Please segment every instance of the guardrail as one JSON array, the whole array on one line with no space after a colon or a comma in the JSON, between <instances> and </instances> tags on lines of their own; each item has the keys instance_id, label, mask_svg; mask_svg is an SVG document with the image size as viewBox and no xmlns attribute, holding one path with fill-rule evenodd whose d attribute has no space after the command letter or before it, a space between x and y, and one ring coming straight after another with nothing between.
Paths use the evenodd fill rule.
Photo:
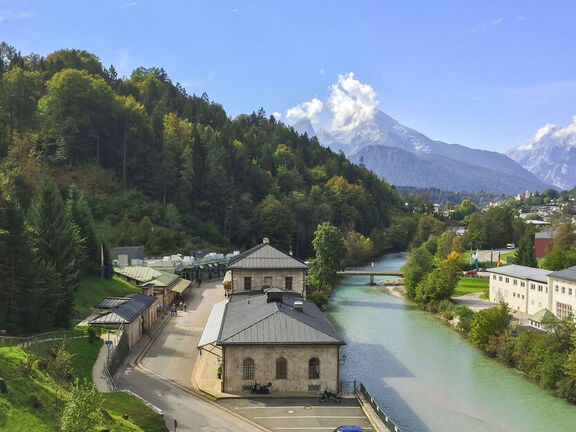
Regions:
<instances>
[{"instance_id":1,"label":"guardrail","mask_svg":"<svg viewBox=\"0 0 576 432\"><path fill-rule=\"evenodd\" d=\"M386 413L381 410L377 403L371 395L363 384L364 383L360 383L360 385L356 389L361 392L364 397L370 404L380 419L388 429L392 432L403 432L392 420Z\"/></svg>"}]
</instances>

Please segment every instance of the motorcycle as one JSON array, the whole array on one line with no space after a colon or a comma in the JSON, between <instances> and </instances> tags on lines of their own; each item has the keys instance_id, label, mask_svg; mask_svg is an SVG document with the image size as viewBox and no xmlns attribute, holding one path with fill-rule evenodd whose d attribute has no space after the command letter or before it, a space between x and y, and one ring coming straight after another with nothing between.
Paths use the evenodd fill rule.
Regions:
<instances>
[{"instance_id":1,"label":"motorcycle","mask_svg":"<svg viewBox=\"0 0 576 432\"><path fill-rule=\"evenodd\" d=\"M250 390L252 394L269 394L270 392L270 388L272 384L270 381L267 385L260 385L256 383L252 386L251 386Z\"/></svg>"},{"instance_id":2,"label":"motorcycle","mask_svg":"<svg viewBox=\"0 0 576 432\"><path fill-rule=\"evenodd\" d=\"M342 394L340 393L335 393L328 390L325 390L321 395L319 399L320 402L323 402L332 400L338 403L342 402Z\"/></svg>"}]
</instances>

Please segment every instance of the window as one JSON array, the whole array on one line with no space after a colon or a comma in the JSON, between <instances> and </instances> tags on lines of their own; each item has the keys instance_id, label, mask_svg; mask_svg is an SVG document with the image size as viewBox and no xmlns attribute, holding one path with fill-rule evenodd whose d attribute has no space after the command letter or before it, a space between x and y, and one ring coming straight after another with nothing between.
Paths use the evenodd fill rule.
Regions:
<instances>
[{"instance_id":1,"label":"window","mask_svg":"<svg viewBox=\"0 0 576 432\"><path fill-rule=\"evenodd\" d=\"M272 277L264 277L264 288L268 288L272 286L272 281L273 281Z\"/></svg>"},{"instance_id":2,"label":"window","mask_svg":"<svg viewBox=\"0 0 576 432\"><path fill-rule=\"evenodd\" d=\"M508 283L509 283L509 278L505 278L505 282Z\"/></svg>"},{"instance_id":3,"label":"window","mask_svg":"<svg viewBox=\"0 0 576 432\"><path fill-rule=\"evenodd\" d=\"M525 282L521 282L520 285L521 287L525 287Z\"/></svg>"},{"instance_id":4,"label":"window","mask_svg":"<svg viewBox=\"0 0 576 432\"><path fill-rule=\"evenodd\" d=\"M572 306L564 303L557 302L556 305L557 306L556 310L556 314L558 318L562 319L566 317L572 313Z\"/></svg>"},{"instance_id":5,"label":"window","mask_svg":"<svg viewBox=\"0 0 576 432\"><path fill-rule=\"evenodd\" d=\"M514 291L513 293L513 297L516 297L516 293Z\"/></svg>"},{"instance_id":6,"label":"window","mask_svg":"<svg viewBox=\"0 0 576 432\"><path fill-rule=\"evenodd\" d=\"M558 292L559 290L559 288L557 284L555 287L555 292Z\"/></svg>"},{"instance_id":7,"label":"window","mask_svg":"<svg viewBox=\"0 0 576 432\"><path fill-rule=\"evenodd\" d=\"M533 284L530 284L530 288L533 290L535 290L535 284L531 283Z\"/></svg>"},{"instance_id":8,"label":"window","mask_svg":"<svg viewBox=\"0 0 576 432\"><path fill-rule=\"evenodd\" d=\"M526 297L522 294L521 298L524 299Z\"/></svg>"},{"instance_id":9,"label":"window","mask_svg":"<svg viewBox=\"0 0 576 432\"><path fill-rule=\"evenodd\" d=\"M541 292L543 291L543 289L542 285L538 285L538 291Z\"/></svg>"},{"instance_id":10,"label":"window","mask_svg":"<svg viewBox=\"0 0 576 432\"><path fill-rule=\"evenodd\" d=\"M515 285L519 284L516 282L518 282L515 278L513 281L514 286Z\"/></svg>"},{"instance_id":11,"label":"window","mask_svg":"<svg viewBox=\"0 0 576 432\"><path fill-rule=\"evenodd\" d=\"M319 359L315 358L311 358L309 362L309 379L319 379L320 377L320 371L319 366L320 368L320 363Z\"/></svg>"},{"instance_id":12,"label":"window","mask_svg":"<svg viewBox=\"0 0 576 432\"><path fill-rule=\"evenodd\" d=\"M493 275L493 280L496 280L496 275Z\"/></svg>"},{"instance_id":13,"label":"window","mask_svg":"<svg viewBox=\"0 0 576 432\"><path fill-rule=\"evenodd\" d=\"M562 286L562 294L564 294L566 289L564 288L566 287Z\"/></svg>"},{"instance_id":14,"label":"window","mask_svg":"<svg viewBox=\"0 0 576 432\"><path fill-rule=\"evenodd\" d=\"M570 289L568 291L570 292L568 292L570 296L571 294L572 296L572 288L568 288Z\"/></svg>"},{"instance_id":15,"label":"window","mask_svg":"<svg viewBox=\"0 0 576 432\"><path fill-rule=\"evenodd\" d=\"M502 276L499 276L499 281L502 281L503 280Z\"/></svg>"},{"instance_id":16,"label":"window","mask_svg":"<svg viewBox=\"0 0 576 432\"><path fill-rule=\"evenodd\" d=\"M244 277L244 290L251 290L251 277Z\"/></svg>"},{"instance_id":17,"label":"window","mask_svg":"<svg viewBox=\"0 0 576 432\"><path fill-rule=\"evenodd\" d=\"M285 290L291 291L293 288L293 277L286 277L285 280Z\"/></svg>"},{"instance_id":18,"label":"window","mask_svg":"<svg viewBox=\"0 0 576 432\"><path fill-rule=\"evenodd\" d=\"M254 360L250 358L246 358L243 362L243 379L246 380L253 380L255 375L254 373L255 367Z\"/></svg>"},{"instance_id":19,"label":"window","mask_svg":"<svg viewBox=\"0 0 576 432\"><path fill-rule=\"evenodd\" d=\"M286 379L287 377L287 362L285 358L281 357L276 360L276 379Z\"/></svg>"}]
</instances>

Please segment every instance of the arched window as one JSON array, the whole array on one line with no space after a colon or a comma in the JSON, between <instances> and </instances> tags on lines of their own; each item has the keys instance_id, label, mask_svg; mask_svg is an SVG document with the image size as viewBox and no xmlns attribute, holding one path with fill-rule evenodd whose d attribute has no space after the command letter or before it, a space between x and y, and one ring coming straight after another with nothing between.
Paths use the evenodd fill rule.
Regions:
<instances>
[{"instance_id":1,"label":"arched window","mask_svg":"<svg viewBox=\"0 0 576 432\"><path fill-rule=\"evenodd\" d=\"M320 362L318 358L311 358L309 362L309 379L319 379L320 377Z\"/></svg>"},{"instance_id":2,"label":"arched window","mask_svg":"<svg viewBox=\"0 0 576 432\"><path fill-rule=\"evenodd\" d=\"M281 357L276 360L276 379L286 379L287 377L287 362L285 358Z\"/></svg>"},{"instance_id":3,"label":"arched window","mask_svg":"<svg viewBox=\"0 0 576 432\"><path fill-rule=\"evenodd\" d=\"M254 378L254 373L255 367L254 360L250 358L246 358L243 362L243 379L246 380L253 380Z\"/></svg>"}]
</instances>

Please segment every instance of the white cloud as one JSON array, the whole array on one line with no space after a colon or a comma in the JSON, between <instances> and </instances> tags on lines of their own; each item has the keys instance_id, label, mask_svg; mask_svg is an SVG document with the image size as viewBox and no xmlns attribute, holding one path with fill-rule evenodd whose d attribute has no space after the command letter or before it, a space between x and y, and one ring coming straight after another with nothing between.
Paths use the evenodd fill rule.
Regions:
<instances>
[{"instance_id":1,"label":"white cloud","mask_svg":"<svg viewBox=\"0 0 576 432\"><path fill-rule=\"evenodd\" d=\"M16 20L23 19L31 17L31 12L27 11L16 11L4 9L0 9L0 24L8 20Z\"/></svg>"},{"instance_id":2,"label":"white cloud","mask_svg":"<svg viewBox=\"0 0 576 432\"><path fill-rule=\"evenodd\" d=\"M307 119L314 123L318 122L318 115L322 110L324 106L323 102L316 98L314 98L310 101L304 102L294 107L287 110L286 114L286 118L289 123L294 123L302 119Z\"/></svg>"},{"instance_id":3,"label":"white cloud","mask_svg":"<svg viewBox=\"0 0 576 432\"><path fill-rule=\"evenodd\" d=\"M325 74L325 70L322 68L320 68L319 71L320 74L323 75Z\"/></svg>"},{"instance_id":4,"label":"white cloud","mask_svg":"<svg viewBox=\"0 0 576 432\"><path fill-rule=\"evenodd\" d=\"M121 5L120 4L120 8L130 8L138 6L138 2L128 2L130 3L125 3Z\"/></svg>"},{"instance_id":5,"label":"white cloud","mask_svg":"<svg viewBox=\"0 0 576 432\"><path fill-rule=\"evenodd\" d=\"M503 22L503 18L500 17L492 20L481 23L476 27L471 30L471 32L487 32L494 28L498 26Z\"/></svg>"},{"instance_id":6,"label":"white cloud","mask_svg":"<svg viewBox=\"0 0 576 432\"><path fill-rule=\"evenodd\" d=\"M360 82L354 78L354 72L347 75L339 75L337 83L331 86L331 91L327 102L330 110L333 115L332 124L332 129L342 131L351 130L363 123L371 121L374 117L375 111L378 104L377 95L373 88L369 85Z\"/></svg>"},{"instance_id":7,"label":"white cloud","mask_svg":"<svg viewBox=\"0 0 576 432\"><path fill-rule=\"evenodd\" d=\"M278 112L273 112L272 115L276 118L274 119L278 120L282 117L282 113Z\"/></svg>"}]
</instances>

